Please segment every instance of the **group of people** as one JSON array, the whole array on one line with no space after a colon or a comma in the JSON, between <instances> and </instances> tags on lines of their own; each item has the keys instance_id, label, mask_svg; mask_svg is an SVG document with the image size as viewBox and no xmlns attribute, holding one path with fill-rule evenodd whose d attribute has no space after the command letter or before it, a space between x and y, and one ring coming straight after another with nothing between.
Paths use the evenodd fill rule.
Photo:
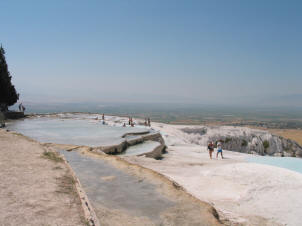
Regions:
<instances>
[{"instance_id":1,"label":"group of people","mask_svg":"<svg viewBox=\"0 0 302 226\"><path fill-rule=\"evenodd\" d=\"M151 127L151 122L150 118L145 118L145 120L144 125L147 126Z\"/></svg>"},{"instance_id":2,"label":"group of people","mask_svg":"<svg viewBox=\"0 0 302 226\"><path fill-rule=\"evenodd\" d=\"M132 117L130 117L129 116L128 121L129 126L134 127L135 124ZM150 118L145 118L145 120L144 125L147 126L151 127L151 122ZM102 114L102 123L105 124L105 116L106 115ZM22 102L19 106L19 109L21 112L20 108L24 108L25 111L25 109L22 104ZM123 127L126 127L126 123L123 123ZM95 120L99 120L99 117L96 117Z\"/></svg>"},{"instance_id":3,"label":"group of people","mask_svg":"<svg viewBox=\"0 0 302 226\"><path fill-rule=\"evenodd\" d=\"M208 143L208 147L210 159L212 159L212 154L214 151L215 146L213 142L214 141L212 141ZM221 158L223 159L222 146L222 144L219 140L217 143L217 149L216 158L218 158L219 153L221 154Z\"/></svg>"},{"instance_id":4,"label":"group of people","mask_svg":"<svg viewBox=\"0 0 302 226\"><path fill-rule=\"evenodd\" d=\"M128 117L128 125L131 125L129 126L134 127L135 124L132 117ZM151 122L150 118L145 118L145 120L144 125L147 126L151 127ZM125 124L124 122L123 127L126 127L126 123Z\"/></svg>"},{"instance_id":5,"label":"group of people","mask_svg":"<svg viewBox=\"0 0 302 226\"><path fill-rule=\"evenodd\" d=\"M106 115L102 114L102 124L105 125L106 124L105 121L105 116ZM98 116L97 118L96 116L95 120L99 120Z\"/></svg>"}]
</instances>

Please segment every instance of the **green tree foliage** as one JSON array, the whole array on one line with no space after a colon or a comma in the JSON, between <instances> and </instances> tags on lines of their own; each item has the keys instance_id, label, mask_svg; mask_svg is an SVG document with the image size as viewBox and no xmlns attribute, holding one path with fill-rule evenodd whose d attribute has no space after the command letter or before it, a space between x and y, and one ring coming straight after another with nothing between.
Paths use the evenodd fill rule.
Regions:
<instances>
[{"instance_id":1,"label":"green tree foliage","mask_svg":"<svg viewBox=\"0 0 302 226\"><path fill-rule=\"evenodd\" d=\"M264 149L270 148L269 147L269 143L266 139L264 142L263 140L263 145Z\"/></svg>"},{"instance_id":2,"label":"green tree foliage","mask_svg":"<svg viewBox=\"0 0 302 226\"><path fill-rule=\"evenodd\" d=\"M249 145L248 144L248 143L246 140L242 140L242 144L240 145L245 146Z\"/></svg>"},{"instance_id":3,"label":"green tree foliage","mask_svg":"<svg viewBox=\"0 0 302 226\"><path fill-rule=\"evenodd\" d=\"M5 57L5 52L1 45L0 50L0 105L2 105L2 108L6 108L16 103L19 98L19 94L17 93L15 88L13 84L12 86L11 79L11 77L9 72Z\"/></svg>"}]
</instances>

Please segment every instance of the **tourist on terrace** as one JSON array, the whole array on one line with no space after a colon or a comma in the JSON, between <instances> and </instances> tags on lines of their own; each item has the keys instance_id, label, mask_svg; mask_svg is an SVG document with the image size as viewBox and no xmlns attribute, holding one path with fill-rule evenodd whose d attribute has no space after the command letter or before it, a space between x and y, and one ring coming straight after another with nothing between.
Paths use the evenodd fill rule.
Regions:
<instances>
[{"instance_id":1,"label":"tourist on terrace","mask_svg":"<svg viewBox=\"0 0 302 226\"><path fill-rule=\"evenodd\" d=\"M212 159L212 154L214 150L214 146L213 142L209 142L208 145L208 147L210 159Z\"/></svg>"},{"instance_id":2,"label":"tourist on terrace","mask_svg":"<svg viewBox=\"0 0 302 226\"><path fill-rule=\"evenodd\" d=\"M220 152L222 160L223 158L222 147L222 143L219 141L218 140L217 147L217 151L216 158L218 158L218 155Z\"/></svg>"}]
</instances>

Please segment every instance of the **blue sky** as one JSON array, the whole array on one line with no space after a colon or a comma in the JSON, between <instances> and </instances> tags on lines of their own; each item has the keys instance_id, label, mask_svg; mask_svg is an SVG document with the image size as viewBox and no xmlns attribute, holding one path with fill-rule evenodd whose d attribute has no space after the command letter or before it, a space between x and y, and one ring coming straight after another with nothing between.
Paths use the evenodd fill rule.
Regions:
<instances>
[{"instance_id":1,"label":"blue sky","mask_svg":"<svg viewBox=\"0 0 302 226\"><path fill-rule=\"evenodd\" d=\"M21 101L72 101L155 102L185 102L221 104L226 102L239 103L254 103L268 101L274 99L277 104L279 97L290 96L301 97L302 71L302 1L257 0L201 1L155 0L149 1L145 0L79 1L75 0L45 1L12 1L1 1L0 28L1 26L0 41L6 50L7 63L17 89L21 94Z\"/></svg>"}]
</instances>

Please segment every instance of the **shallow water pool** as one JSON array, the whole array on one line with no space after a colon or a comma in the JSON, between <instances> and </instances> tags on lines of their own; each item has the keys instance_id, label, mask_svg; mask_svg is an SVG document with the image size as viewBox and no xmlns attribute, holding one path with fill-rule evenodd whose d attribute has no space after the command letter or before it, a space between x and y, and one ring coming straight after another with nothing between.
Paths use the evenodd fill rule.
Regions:
<instances>
[{"instance_id":1,"label":"shallow water pool","mask_svg":"<svg viewBox=\"0 0 302 226\"><path fill-rule=\"evenodd\" d=\"M103 209L104 207L111 209L121 210L135 217L139 217L143 216L147 217L155 223L154 225L161 225L159 222L161 221L160 216L162 212L175 205L173 201L168 199L160 193L155 185L145 180L127 172L117 168L101 159L83 155L75 151L70 152L66 151L61 151L79 179L94 207L97 215L101 219L105 216L101 215L98 215L98 208Z\"/></svg>"},{"instance_id":2,"label":"shallow water pool","mask_svg":"<svg viewBox=\"0 0 302 226\"><path fill-rule=\"evenodd\" d=\"M161 144L160 143L155 141L146 141L143 143L128 147L130 148L125 149L127 150L126 151L119 155L126 156L130 156L139 155L145 153L151 152L152 151L157 147Z\"/></svg>"},{"instance_id":3,"label":"shallow water pool","mask_svg":"<svg viewBox=\"0 0 302 226\"><path fill-rule=\"evenodd\" d=\"M13 121L7 124L8 129L19 132L40 142L49 143L81 145L91 146L93 147L105 145L111 145L119 143L123 140L122 136L127 133L135 133L148 132L149 130L144 128L115 126L102 125L101 121L90 119L67 118L51 117L36 117Z\"/></svg>"},{"instance_id":4,"label":"shallow water pool","mask_svg":"<svg viewBox=\"0 0 302 226\"><path fill-rule=\"evenodd\" d=\"M246 160L249 162L257 163L275 166L288 169L294 171L298 172L302 174L302 159L298 158L288 157L278 157L260 156L256 156L254 157L250 157Z\"/></svg>"}]
</instances>

